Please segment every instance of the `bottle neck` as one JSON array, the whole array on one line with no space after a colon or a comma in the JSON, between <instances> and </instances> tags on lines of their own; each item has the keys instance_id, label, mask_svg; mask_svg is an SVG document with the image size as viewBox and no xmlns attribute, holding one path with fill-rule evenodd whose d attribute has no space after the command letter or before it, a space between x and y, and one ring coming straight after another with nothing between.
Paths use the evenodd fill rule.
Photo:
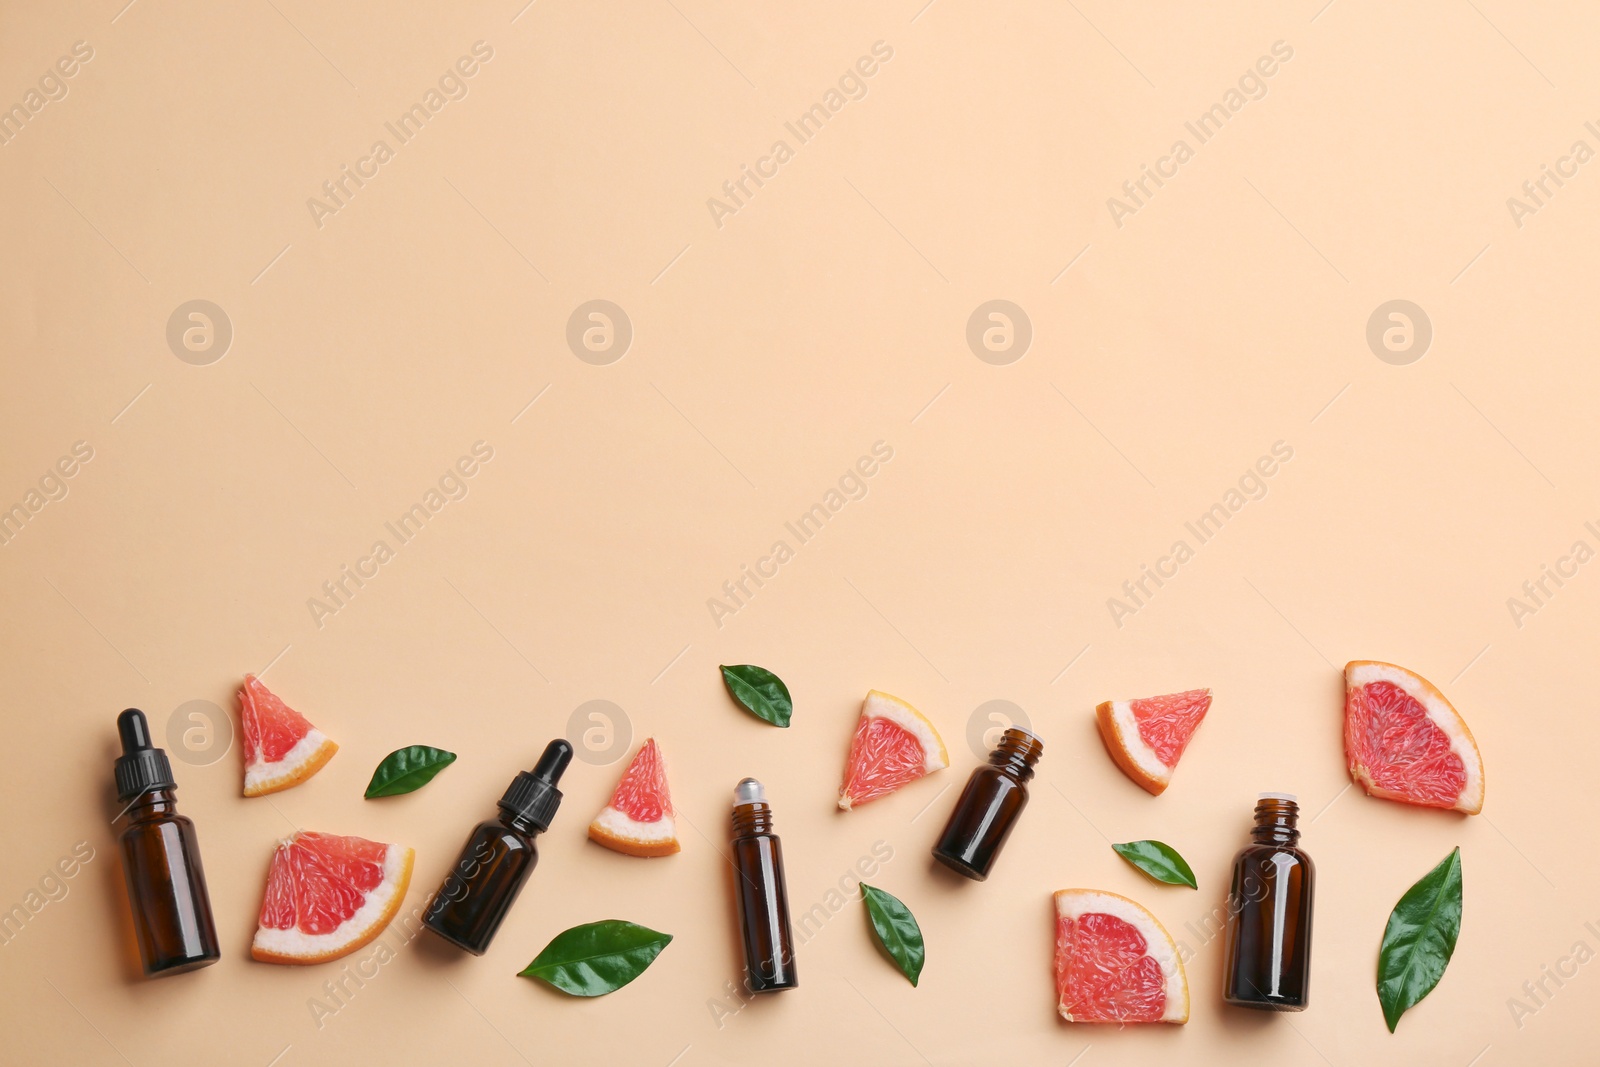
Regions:
<instances>
[{"instance_id":1,"label":"bottle neck","mask_svg":"<svg viewBox=\"0 0 1600 1067\"><path fill-rule=\"evenodd\" d=\"M754 802L735 806L732 813L733 836L737 838L761 834L771 834L773 822L770 805L764 802Z\"/></svg>"},{"instance_id":2,"label":"bottle neck","mask_svg":"<svg viewBox=\"0 0 1600 1067\"><path fill-rule=\"evenodd\" d=\"M1255 823L1251 830L1251 839L1259 844L1295 845L1301 835L1297 828L1298 806L1295 801L1278 798L1262 798L1257 803L1254 814Z\"/></svg>"},{"instance_id":3,"label":"bottle neck","mask_svg":"<svg viewBox=\"0 0 1600 1067\"><path fill-rule=\"evenodd\" d=\"M175 789L156 789L141 794L127 802L120 817L129 823L133 823L177 815Z\"/></svg>"},{"instance_id":4,"label":"bottle neck","mask_svg":"<svg viewBox=\"0 0 1600 1067\"><path fill-rule=\"evenodd\" d=\"M1027 783L1034 775L1033 765L1042 757L1042 742L1029 732L1012 726L1005 731L995 749L991 751L988 760L989 764L1014 778L1020 783Z\"/></svg>"},{"instance_id":5,"label":"bottle neck","mask_svg":"<svg viewBox=\"0 0 1600 1067\"><path fill-rule=\"evenodd\" d=\"M529 837L537 835L543 832L545 828L538 825L527 816L507 806L499 806L499 821L507 827Z\"/></svg>"}]
</instances>

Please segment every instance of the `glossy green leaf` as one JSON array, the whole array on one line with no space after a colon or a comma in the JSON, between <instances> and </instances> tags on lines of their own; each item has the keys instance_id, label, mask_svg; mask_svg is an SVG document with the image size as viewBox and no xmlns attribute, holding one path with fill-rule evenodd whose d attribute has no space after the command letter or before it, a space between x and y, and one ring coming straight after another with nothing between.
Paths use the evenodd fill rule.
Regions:
<instances>
[{"instance_id":1,"label":"glossy green leaf","mask_svg":"<svg viewBox=\"0 0 1600 1067\"><path fill-rule=\"evenodd\" d=\"M1113 849L1127 861L1153 879L1160 882L1197 888L1197 883L1193 871L1181 855L1169 845L1156 840L1142 840L1112 845Z\"/></svg>"},{"instance_id":2,"label":"glossy green leaf","mask_svg":"<svg viewBox=\"0 0 1600 1067\"><path fill-rule=\"evenodd\" d=\"M1388 1028L1392 1034L1402 1014L1425 998L1439 982L1455 949L1462 916L1462 869L1459 846L1404 894L1389 917L1379 952L1377 990Z\"/></svg>"},{"instance_id":3,"label":"glossy green leaf","mask_svg":"<svg viewBox=\"0 0 1600 1067\"><path fill-rule=\"evenodd\" d=\"M427 746L416 745L399 749L391 753L378 765L364 794L366 798L386 797L410 793L426 784L457 758L455 753Z\"/></svg>"},{"instance_id":4,"label":"glossy green leaf","mask_svg":"<svg viewBox=\"0 0 1600 1067\"><path fill-rule=\"evenodd\" d=\"M915 988L925 961L925 944L917 921L903 902L889 893L861 883L863 898L876 937L891 958Z\"/></svg>"},{"instance_id":5,"label":"glossy green leaf","mask_svg":"<svg viewBox=\"0 0 1600 1067\"><path fill-rule=\"evenodd\" d=\"M604 920L570 928L555 937L519 975L541 980L568 994L586 997L603 995L621 988L639 976L672 940L672 936L623 920Z\"/></svg>"},{"instance_id":6,"label":"glossy green leaf","mask_svg":"<svg viewBox=\"0 0 1600 1067\"><path fill-rule=\"evenodd\" d=\"M746 664L733 666L721 665L720 669L728 691L744 708L757 717L779 727L789 726L793 708L790 694L783 681L771 672L759 666Z\"/></svg>"}]
</instances>

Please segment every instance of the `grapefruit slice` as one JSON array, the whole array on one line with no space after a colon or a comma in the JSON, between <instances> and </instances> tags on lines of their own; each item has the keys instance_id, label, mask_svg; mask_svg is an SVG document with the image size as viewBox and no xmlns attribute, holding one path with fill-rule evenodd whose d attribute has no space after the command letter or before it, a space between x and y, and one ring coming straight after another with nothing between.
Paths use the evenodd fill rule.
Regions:
<instances>
[{"instance_id":1,"label":"grapefruit slice","mask_svg":"<svg viewBox=\"0 0 1600 1067\"><path fill-rule=\"evenodd\" d=\"M933 724L912 706L896 697L873 689L866 697L848 755L844 781L840 789L839 809L846 810L890 793L911 781L948 766L949 762L944 744Z\"/></svg>"},{"instance_id":2,"label":"grapefruit slice","mask_svg":"<svg viewBox=\"0 0 1600 1067\"><path fill-rule=\"evenodd\" d=\"M1436 687L1415 673L1393 664L1375 661L1352 661L1346 665L1345 748L1351 776L1369 795L1411 804L1478 814L1482 808L1485 790L1483 761L1472 734L1457 711Z\"/></svg>"},{"instance_id":3,"label":"grapefruit slice","mask_svg":"<svg viewBox=\"0 0 1600 1067\"><path fill-rule=\"evenodd\" d=\"M1172 937L1147 909L1130 899L1114 893L1085 889L1068 889L1055 892L1056 922L1055 968L1059 1015L1068 1022L1186 1023L1189 1015L1189 994L1185 970Z\"/></svg>"},{"instance_id":4,"label":"grapefruit slice","mask_svg":"<svg viewBox=\"0 0 1600 1067\"><path fill-rule=\"evenodd\" d=\"M675 816L667 780L664 760L655 739L649 738L627 767L609 803L589 825L588 836L597 843L627 855L642 857L660 857L680 852L680 843L675 834Z\"/></svg>"},{"instance_id":5,"label":"grapefruit slice","mask_svg":"<svg viewBox=\"0 0 1600 1067\"><path fill-rule=\"evenodd\" d=\"M390 923L406 894L415 853L408 847L322 833L299 831L278 843L273 856L251 954L258 961L286 964L313 964L340 958L369 943Z\"/></svg>"},{"instance_id":6,"label":"grapefruit slice","mask_svg":"<svg viewBox=\"0 0 1600 1067\"><path fill-rule=\"evenodd\" d=\"M1213 700L1209 689L1197 689L1174 694L1124 701L1108 701L1097 706L1096 713L1100 733L1113 760L1137 784L1154 795L1160 795L1167 787L1178 762Z\"/></svg>"},{"instance_id":7,"label":"grapefruit slice","mask_svg":"<svg viewBox=\"0 0 1600 1067\"><path fill-rule=\"evenodd\" d=\"M256 796L284 790L307 779L321 769L337 750L338 745L271 692L254 675L247 675L239 693L245 757L244 796Z\"/></svg>"}]
</instances>

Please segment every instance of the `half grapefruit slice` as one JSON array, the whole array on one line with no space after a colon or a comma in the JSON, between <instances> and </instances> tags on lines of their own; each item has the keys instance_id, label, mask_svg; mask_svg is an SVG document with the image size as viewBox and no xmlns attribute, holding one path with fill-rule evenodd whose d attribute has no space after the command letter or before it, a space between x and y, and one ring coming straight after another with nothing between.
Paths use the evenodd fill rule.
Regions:
<instances>
[{"instance_id":1,"label":"half grapefruit slice","mask_svg":"<svg viewBox=\"0 0 1600 1067\"><path fill-rule=\"evenodd\" d=\"M300 830L276 845L250 955L258 961L286 964L313 964L338 959L369 943L390 923L404 898L412 871L414 852L410 847Z\"/></svg>"},{"instance_id":2,"label":"half grapefruit slice","mask_svg":"<svg viewBox=\"0 0 1600 1067\"><path fill-rule=\"evenodd\" d=\"M912 781L949 765L946 749L934 725L912 706L897 697L872 689L865 699L852 741L838 804L845 811L885 795Z\"/></svg>"},{"instance_id":3,"label":"half grapefruit slice","mask_svg":"<svg viewBox=\"0 0 1600 1067\"><path fill-rule=\"evenodd\" d=\"M1160 795L1167 787L1179 760L1209 708L1212 700L1210 689L1197 689L1168 695L1124 701L1108 701L1097 706L1096 713L1100 733L1113 760L1135 783L1154 795Z\"/></svg>"},{"instance_id":4,"label":"half grapefruit slice","mask_svg":"<svg viewBox=\"0 0 1600 1067\"><path fill-rule=\"evenodd\" d=\"M1130 899L1114 893L1085 889L1068 889L1055 892L1056 920L1055 970L1059 1015L1068 1022L1186 1023L1189 1015L1189 994L1185 971L1175 943L1163 926L1147 909Z\"/></svg>"},{"instance_id":5,"label":"half grapefruit slice","mask_svg":"<svg viewBox=\"0 0 1600 1067\"><path fill-rule=\"evenodd\" d=\"M238 695L240 701L245 763L244 796L256 796L284 790L305 780L322 768L337 750L338 745L269 690L254 675L247 675Z\"/></svg>"},{"instance_id":6,"label":"half grapefruit slice","mask_svg":"<svg viewBox=\"0 0 1600 1067\"><path fill-rule=\"evenodd\" d=\"M1405 668L1379 661L1352 661L1346 665L1345 746L1351 776L1369 795L1411 804L1478 814L1482 808L1485 790L1483 762L1471 731L1447 699L1431 683Z\"/></svg>"},{"instance_id":7,"label":"half grapefruit slice","mask_svg":"<svg viewBox=\"0 0 1600 1067\"><path fill-rule=\"evenodd\" d=\"M680 844L675 833L675 816L667 780L664 759L655 740L649 738L627 767L609 803L589 825L588 835L595 842L627 855L642 857L660 857L680 852Z\"/></svg>"}]
</instances>

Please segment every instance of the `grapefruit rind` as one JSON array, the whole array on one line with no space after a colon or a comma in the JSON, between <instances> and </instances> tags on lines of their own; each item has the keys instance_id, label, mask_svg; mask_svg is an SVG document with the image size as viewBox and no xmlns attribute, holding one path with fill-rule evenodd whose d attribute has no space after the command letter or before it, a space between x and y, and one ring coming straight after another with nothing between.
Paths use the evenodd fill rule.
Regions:
<instances>
[{"instance_id":1,"label":"grapefruit rind","mask_svg":"<svg viewBox=\"0 0 1600 1067\"><path fill-rule=\"evenodd\" d=\"M937 730L929 719L904 700L882 691L870 690L862 705L861 715L858 721L880 718L898 725L918 741L924 755L923 776L949 767L947 750ZM847 811L852 809L857 800L842 790L838 802L839 809Z\"/></svg>"},{"instance_id":2,"label":"grapefruit rind","mask_svg":"<svg viewBox=\"0 0 1600 1067\"><path fill-rule=\"evenodd\" d=\"M1347 702L1351 691L1382 681L1395 685L1422 706L1430 722L1448 738L1452 750L1462 762L1466 779L1456 803L1451 809L1471 815L1481 813L1485 792L1485 778L1481 753L1470 730L1459 713L1437 688L1425 679L1404 667L1381 661L1350 661L1345 668ZM1358 763L1347 742L1347 757L1352 778L1368 795L1408 803L1417 803L1412 797L1383 788L1374 782L1367 767Z\"/></svg>"},{"instance_id":3,"label":"grapefruit rind","mask_svg":"<svg viewBox=\"0 0 1600 1067\"><path fill-rule=\"evenodd\" d=\"M1203 694L1205 703L1192 729L1197 731L1210 706L1211 690L1207 688L1155 697L1107 701L1096 706L1096 722L1108 752L1116 764L1133 782L1153 795L1161 795L1169 785L1177 764L1183 753L1179 751L1172 764L1165 763L1159 754L1141 735L1134 704Z\"/></svg>"},{"instance_id":4,"label":"grapefruit rind","mask_svg":"<svg viewBox=\"0 0 1600 1067\"><path fill-rule=\"evenodd\" d=\"M1166 929L1150 911L1131 899L1112 892L1089 889L1063 889L1054 894L1057 923L1062 919L1076 920L1085 914L1098 913L1107 914L1126 922L1138 930L1146 942L1146 954L1156 961L1166 979L1164 1011L1161 1018L1150 1022L1181 1024L1188 1022L1190 1001L1186 972L1176 944ZM1060 1001L1058 992L1058 1012L1066 1022L1075 1022L1068 1005Z\"/></svg>"},{"instance_id":5,"label":"grapefruit rind","mask_svg":"<svg viewBox=\"0 0 1600 1067\"><path fill-rule=\"evenodd\" d=\"M607 805L590 824L588 831L589 838L599 844L626 855L650 858L671 855L680 852L681 846L675 832L674 815L664 813L661 819L654 822L637 821L615 807Z\"/></svg>"},{"instance_id":6,"label":"grapefruit rind","mask_svg":"<svg viewBox=\"0 0 1600 1067\"><path fill-rule=\"evenodd\" d=\"M256 961L292 965L310 965L338 959L367 945L381 933L393 919L405 897L412 872L415 854L412 848L389 843L384 858L382 881L368 894L358 910L335 929L325 934L310 934L295 928L283 929L259 926L252 942L251 955ZM280 841L279 848L291 844L293 839Z\"/></svg>"},{"instance_id":7,"label":"grapefruit rind","mask_svg":"<svg viewBox=\"0 0 1600 1067\"><path fill-rule=\"evenodd\" d=\"M1102 702L1096 709L1097 724L1108 751L1116 764L1129 778L1152 795L1160 795L1170 783L1172 769L1163 764L1153 749L1140 737L1130 700Z\"/></svg>"},{"instance_id":8,"label":"grapefruit rind","mask_svg":"<svg viewBox=\"0 0 1600 1067\"><path fill-rule=\"evenodd\" d=\"M338 750L338 744L314 727L280 760L273 762L257 761L246 766L243 792L246 797L259 796L284 790L306 780L322 768Z\"/></svg>"}]
</instances>

